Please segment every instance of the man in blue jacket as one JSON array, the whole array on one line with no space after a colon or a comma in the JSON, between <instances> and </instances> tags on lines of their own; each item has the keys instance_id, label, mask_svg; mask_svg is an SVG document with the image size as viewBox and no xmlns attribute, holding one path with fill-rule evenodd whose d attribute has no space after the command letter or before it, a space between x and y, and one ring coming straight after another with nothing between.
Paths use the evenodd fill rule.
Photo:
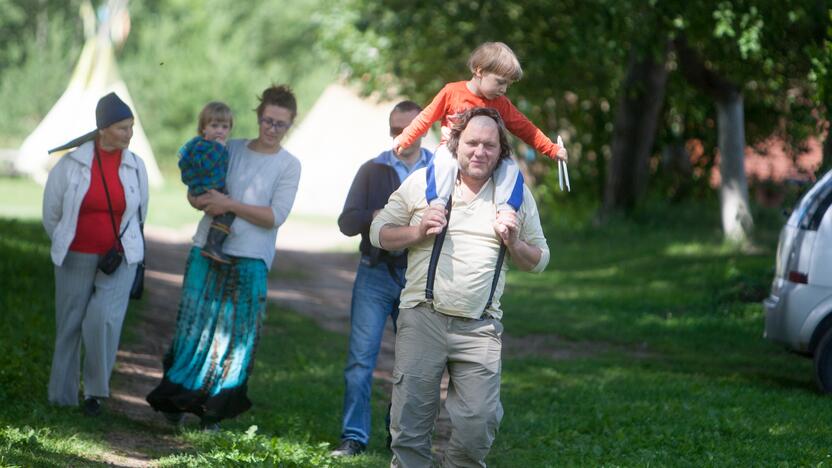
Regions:
<instances>
[{"instance_id":1,"label":"man in blue jacket","mask_svg":"<svg viewBox=\"0 0 832 468\"><path fill-rule=\"evenodd\" d=\"M372 220L385 205L389 197L409 175L416 170L427 166L433 156L431 152L421 148L421 139L397 155L388 149L362 165L354 179L338 222L341 232L348 236L361 235L360 249L361 255L352 292L350 341L347 364L345 370L345 393L342 424L341 443L331 456L350 456L363 453L369 441L371 408L370 401L372 378L387 317L392 316L394 328L399 306L399 296L404 284L407 254L403 251L389 252L372 246L369 239L369 231ZM419 113L422 107L411 101L402 101L393 108L389 116L390 136L396 138Z\"/></svg>"}]
</instances>

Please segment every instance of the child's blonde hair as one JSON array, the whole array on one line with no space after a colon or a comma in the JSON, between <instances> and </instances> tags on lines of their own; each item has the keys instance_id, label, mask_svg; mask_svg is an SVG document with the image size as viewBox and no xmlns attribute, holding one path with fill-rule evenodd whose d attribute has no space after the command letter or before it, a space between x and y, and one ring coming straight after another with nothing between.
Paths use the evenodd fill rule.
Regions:
<instances>
[{"instance_id":1,"label":"child's blonde hair","mask_svg":"<svg viewBox=\"0 0 832 468\"><path fill-rule=\"evenodd\" d=\"M470 56L467 64L473 75L479 72L493 73L509 79L516 82L522 78L523 72L519 62L516 56L509 46L501 42L486 42L477 47Z\"/></svg>"},{"instance_id":2,"label":"child's blonde hair","mask_svg":"<svg viewBox=\"0 0 832 468\"><path fill-rule=\"evenodd\" d=\"M198 135L204 136L203 133L204 129L213 121L222 122L226 122L229 124L229 128L233 127L233 114L229 106L221 102L216 101L207 103L200 113L198 121Z\"/></svg>"}]
</instances>

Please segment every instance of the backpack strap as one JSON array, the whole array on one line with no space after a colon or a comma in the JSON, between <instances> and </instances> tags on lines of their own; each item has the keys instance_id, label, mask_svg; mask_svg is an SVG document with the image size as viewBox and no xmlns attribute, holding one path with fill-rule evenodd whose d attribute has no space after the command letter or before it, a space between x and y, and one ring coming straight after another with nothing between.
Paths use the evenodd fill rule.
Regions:
<instances>
[{"instance_id":1,"label":"backpack strap","mask_svg":"<svg viewBox=\"0 0 832 468\"><path fill-rule=\"evenodd\" d=\"M446 235L450 220L452 204L452 195L450 195L446 207L447 211L446 224L440 233L436 235L429 262L425 292L425 298L428 303L432 303L434 298L434 293L433 289L434 285L436 271L439 257Z\"/></svg>"},{"instance_id":2,"label":"backpack strap","mask_svg":"<svg viewBox=\"0 0 832 468\"><path fill-rule=\"evenodd\" d=\"M450 197L446 207L448 211L446 225L440 233L436 236L429 261L425 293L425 298L428 303L432 303L434 298L434 285L439 256L445 239L450 220L452 197ZM493 279L492 280L488 299L483 311L484 316L487 310L492 304L493 298L504 262L507 249L506 245L501 241Z\"/></svg>"},{"instance_id":3,"label":"backpack strap","mask_svg":"<svg viewBox=\"0 0 832 468\"><path fill-rule=\"evenodd\" d=\"M496 267L491 285L489 296L486 304L483 310L483 315L485 315L487 310L492 304L493 298L499 278L504 261L507 248L505 244L501 241Z\"/></svg>"}]
</instances>

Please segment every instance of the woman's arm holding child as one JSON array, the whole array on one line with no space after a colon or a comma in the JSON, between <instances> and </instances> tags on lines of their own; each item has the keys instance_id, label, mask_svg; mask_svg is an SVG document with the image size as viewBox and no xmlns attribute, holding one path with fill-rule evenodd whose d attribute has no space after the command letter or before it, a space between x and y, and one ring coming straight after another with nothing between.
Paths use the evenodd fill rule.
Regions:
<instances>
[{"instance_id":1,"label":"woman's arm holding child","mask_svg":"<svg viewBox=\"0 0 832 468\"><path fill-rule=\"evenodd\" d=\"M274 225L274 214L270 206L259 206L242 203L232 199L227 195L212 189L196 198L196 204L192 203L198 210L198 204L203 206L203 211L210 216L216 216L230 212L243 219L251 223L262 227L269 228ZM189 200L192 198L189 194Z\"/></svg>"}]
</instances>

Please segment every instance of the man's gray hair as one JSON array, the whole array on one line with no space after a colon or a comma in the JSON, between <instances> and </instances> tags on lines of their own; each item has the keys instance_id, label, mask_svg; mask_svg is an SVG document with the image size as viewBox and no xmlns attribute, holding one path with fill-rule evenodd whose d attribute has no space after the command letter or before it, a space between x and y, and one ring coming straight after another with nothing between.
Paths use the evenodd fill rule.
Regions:
<instances>
[{"instance_id":1,"label":"man's gray hair","mask_svg":"<svg viewBox=\"0 0 832 468\"><path fill-rule=\"evenodd\" d=\"M511 153L511 148L508 142L507 133L503 120L495 109L483 107L476 107L468 110L454 118L451 128L451 131L447 146L452 155L456 157L459 144L459 140L462 132L474 117L483 116L488 117L494 120L498 127L500 150L499 161L510 157Z\"/></svg>"}]
</instances>

